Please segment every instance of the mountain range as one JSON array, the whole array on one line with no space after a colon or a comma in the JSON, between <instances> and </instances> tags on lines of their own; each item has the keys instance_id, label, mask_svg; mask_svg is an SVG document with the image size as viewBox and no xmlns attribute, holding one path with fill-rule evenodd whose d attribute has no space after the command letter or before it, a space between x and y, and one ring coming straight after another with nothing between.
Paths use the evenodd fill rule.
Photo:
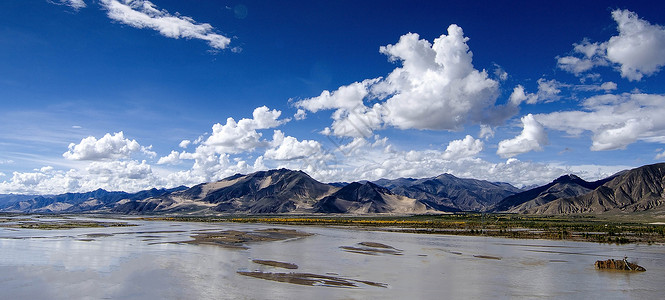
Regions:
<instances>
[{"instance_id":1,"label":"mountain range","mask_svg":"<svg viewBox=\"0 0 665 300\"><path fill-rule=\"evenodd\" d=\"M593 190L583 193L579 193L565 197L560 197L529 208L528 201L513 207L506 211L534 214L569 214L592 213L619 213L649 211L665 211L665 163L658 164L649 165L626 171L620 173L600 181L589 183L583 181L578 184L585 188L593 188Z\"/></svg>"},{"instance_id":2,"label":"mountain range","mask_svg":"<svg viewBox=\"0 0 665 300\"><path fill-rule=\"evenodd\" d=\"M136 193L116 192L109 192L102 189L84 193L68 193L54 196L42 195L0 195L0 211L5 212L46 213L71 213L95 211L105 211L115 207L118 203L138 199L143 199L168 194L187 189L187 187L182 186L170 189L153 189L142 191Z\"/></svg>"},{"instance_id":3,"label":"mountain range","mask_svg":"<svg viewBox=\"0 0 665 300\"><path fill-rule=\"evenodd\" d=\"M43 213L65 213L94 212L132 214L253 214L318 213L355 214L380 213L413 214L469 211L482 212L545 214L613 213L645 211L665 211L665 162L624 171L598 181L588 182L572 174L559 177L549 184L525 190L521 190L507 183L461 178L448 174L419 179L403 178L328 184L317 181L304 172L285 169L262 171L244 175L237 174L219 181L199 184L190 188L154 189L134 193L110 192L101 189L85 193L70 193L52 196L0 195L0 212Z\"/></svg>"}]
</instances>

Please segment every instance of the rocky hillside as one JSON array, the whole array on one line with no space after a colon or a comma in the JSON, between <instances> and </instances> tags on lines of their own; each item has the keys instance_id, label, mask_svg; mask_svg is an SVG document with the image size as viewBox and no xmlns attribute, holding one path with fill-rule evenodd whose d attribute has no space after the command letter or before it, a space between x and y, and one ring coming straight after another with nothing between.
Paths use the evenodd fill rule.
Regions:
<instances>
[{"instance_id":1,"label":"rocky hillside","mask_svg":"<svg viewBox=\"0 0 665 300\"><path fill-rule=\"evenodd\" d=\"M613 177L593 182L588 182L575 175L569 174L560 177L548 184L509 196L504 199L491 208L490 210L496 212L522 213L528 211L533 208L540 206L561 198L566 198L580 196L588 193L610 180Z\"/></svg>"},{"instance_id":2,"label":"rocky hillside","mask_svg":"<svg viewBox=\"0 0 665 300\"><path fill-rule=\"evenodd\" d=\"M315 212L330 213L351 213L355 214L376 213L422 213L426 212L426 206L418 200L395 194L386 188L382 187L370 182L362 183L354 182L345 186L336 192L324 198L314 205Z\"/></svg>"},{"instance_id":3,"label":"rocky hillside","mask_svg":"<svg viewBox=\"0 0 665 300\"><path fill-rule=\"evenodd\" d=\"M373 182L389 189L396 194L419 200L430 208L435 210L452 212L457 211L485 211L505 198L521 191L517 188L507 183L493 182L473 179L459 178L449 174L443 174L436 177L418 179L402 178L394 180L388 180L384 179Z\"/></svg>"},{"instance_id":4,"label":"rocky hillside","mask_svg":"<svg viewBox=\"0 0 665 300\"><path fill-rule=\"evenodd\" d=\"M311 212L313 205L321 198L337 190L337 187L318 182L302 171L293 171L285 169L262 171L246 175L238 174L216 182L200 184L189 189L163 196L134 201L129 201L116 207L114 211L122 213L201 212L249 213L251 214L301 212Z\"/></svg>"},{"instance_id":5,"label":"rocky hillside","mask_svg":"<svg viewBox=\"0 0 665 300\"><path fill-rule=\"evenodd\" d=\"M119 203L126 201L149 198L168 194L186 189L186 187L179 187L171 189L152 189L135 193L117 192L111 192L101 189L85 193L69 193L52 196L26 196L16 195L10 198L7 194L4 200L7 201L5 206L0 207L0 211L5 212L40 213L70 213L94 211L108 211L112 209Z\"/></svg>"},{"instance_id":6,"label":"rocky hillside","mask_svg":"<svg viewBox=\"0 0 665 300\"><path fill-rule=\"evenodd\" d=\"M624 172L612 178L589 193L574 197L560 198L541 205L527 209L524 213L547 214L597 213L614 212L630 212L660 210L665 210L665 163L640 167Z\"/></svg>"}]
</instances>

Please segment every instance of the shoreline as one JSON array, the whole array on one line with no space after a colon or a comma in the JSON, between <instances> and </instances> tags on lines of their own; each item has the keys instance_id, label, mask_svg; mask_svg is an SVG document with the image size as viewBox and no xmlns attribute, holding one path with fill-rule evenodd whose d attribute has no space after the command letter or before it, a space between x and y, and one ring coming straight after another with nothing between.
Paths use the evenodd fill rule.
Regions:
<instances>
[{"instance_id":1,"label":"shoreline","mask_svg":"<svg viewBox=\"0 0 665 300\"><path fill-rule=\"evenodd\" d=\"M91 226L90 222L75 221L53 223L43 219L55 217L79 217L93 219L98 218L128 221L134 220L179 222L224 223L240 223L277 225L335 227L390 232L398 232L420 234L431 234L498 237L521 239L565 240L614 244L665 244L665 223L642 220L624 220L605 217L583 215L579 216L547 216L468 213L464 214L430 215L408 215L404 216L386 215L359 216L337 215L264 215L188 216L146 215L147 216L99 214L16 214L12 216L4 215L0 223L1 227L24 227L40 229L61 229ZM105 226L122 224L100 223L95 226ZM20 221L13 225L5 223L11 220ZM31 221L27 222L21 217L29 217Z\"/></svg>"},{"instance_id":2,"label":"shoreline","mask_svg":"<svg viewBox=\"0 0 665 300\"><path fill-rule=\"evenodd\" d=\"M464 214L458 215L373 216L227 216L223 217L215 216L146 216L135 218L140 220L229 223L240 223L278 225L334 227L393 232L473 236L483 236L524 239L564 240L614 244L665 244L665 225L648 223L616 221L592 216L545 216L499 215Z\"/></svg>"}]
</instances>

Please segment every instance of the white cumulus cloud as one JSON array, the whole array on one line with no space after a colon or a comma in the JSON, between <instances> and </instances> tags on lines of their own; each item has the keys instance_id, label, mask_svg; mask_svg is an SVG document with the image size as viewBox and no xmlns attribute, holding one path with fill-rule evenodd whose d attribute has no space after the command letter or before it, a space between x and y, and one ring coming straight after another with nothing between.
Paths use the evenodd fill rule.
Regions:
<instances>
[{"instance_id":1,"label":"white cumulus cloud","mask_svg":"<svg viewBox=\"0 0 665 300\"><path fill-rule=\"evenodd\" d=\"M178 151L174 151L173 149L169 155L162 157L160 157L157 163L158 164L169 164L174 165L180 163L180 154Z\"/></svg>"},{"instance_id":2,"label":"white cumulus cloud","mask_svg":"<svg viewBox=\"0 0 665 300\"><path fill-rule=\"evenodd\" d=\"M93 136L83 138L79 144L71 143L67 152L63 153L63 157L70 160L103 160L129 158L132 153L138 152L142 152L147 155L152 156L156 154L150 150L151 146L147 147L143 147L135 140L125 139L123 131L112 134L107 133L99 140Z\"/></svg>"},{"instance_id":3,"label":"white cumulus cloud","mask_svg":"<svg viewBox=\"0 0 665 300\"><path fill-rule=\"evenodd\" d=\"M443 34L431 43L415 33L402 35L397 43L380 47L380 52L388 56L391 61L402 65L393 70L388 76L369 79L343 86L332 92L325 90L319 96L298 101L295 106L313 112L329 109L336 110L332 115L333 123L324 133L332 133L338 136L359 137L367 138L372 136L374 130L380 129L387 125L403 129L458 130L466 124L499 124L518 111L514 105L495 106L499 85L498 81L489 78L487 72L475 69L472 63L472 53L467 44L468 38L464 36L462 29L456 25L449 25L447 35ZM373 105L366 104L374 99Z\"/></svg>"},{"instance_id":4,"label":"white cumulus cloud","mask_svg":"<svg viewBox=\"0 0 665 300\"><path fill-rule=\"evenodd\" d=\"M483 150L483 143L481 140L475 139L470 135L466 135L465 139L451 141L443 153L442 158L446 160L455 160L463 158L473 157L479 153Z\"/></svg>"},{"instance_id":5,"label":"white cumulus cloud","mask_svg":"<svg viewBox=\"0 0 665 300\"><path fill-rule=\"evenodd\" d=\"M306 117L306 111L302 109L298 109L296 113L294 115L294 119L297 120L304 120Z\"/></svg>"},{"instance_id":6,"label":"white cumulus cloud","mask_svg":"<svg viewBox=\"0 0 665 300\"><path fill-rule=\"evenodd\" d=\"M611 37L607 46L607 58L613 62L620 64L622 77L639 81L644 75L649 76L660 70L661 67L665 65L665 28L661 26L651 24L647 21L640 19L636 13L625 10L616 10L611 13L618 25L619 35Z\"/></svg>"},{"instance_id":7,"label":"white cumulus cloud","mask_svg":"<svg viewBox=\"0 0 665 300\"><path fill-rule=\"evenodd\" d=\"M558 58L558 68L567 71L579 76L597 66L617 66L620 71L621 76L631 81L640 81L643 77L652 75L659 71L665 64L665 27L640 19L636 13L626 10L613 10L612 17L616 22L619 35L613 36L607 41L600 43L592 43L585 39L580 44L574 44L573 55Z\"/></svg>"},{"instance_id":8,"label":"white cumulus cloud","mask_svg":"<svg viewBox=\"0 0 665 300\"><path fill-rule=\"evenodd\" d=\"M292 160L305 158L313 156L321 152L321 145L319 142L312 140L307 140L299 141L294 137L290 136L286 136L279 130L275 130L273 140L274 147L267 150L263 156L265 159L280 160Z\"/></svg>"},{"instance_id":9,"label":"white cumulus cloud","mask_svg":"<svg viewBox=\"0 0 665 300\"><path fill-rule=\"evenodd\" d=\"M384 105L388 112L384 119L389 124L402 129L408 128L442 130L455 130L467 123L487 123L492 121L490 116L498 94L498 82L489 78L487 72L476 70L472 63L472 54L467 44L468 38L464 36L462 29L456 25L449 25L447 35L443 34L431 44L414 33L403 35L396 44L380 47L381 52L389 56L390 60L401 62L402 66L395 69L381 82L374 87L374 92L378 95L388 95Z\"/></svg>"},{"instance_id":10,"label":"white cumulus cloud","mask_svg":"<svg viewBox=\"0 0 665 300\"><path fill-rule=\"evenodd\" d=\"M260 146L265 145L265 141L261 141L262 134L255 130L266 129L275 127L289 121L289 119L278 120L282 111L272 110L264 106L255 109L253 113L253 119L244 118L236 122L233 118L229 117L224 125L218 123L213 125L211 134L203 144L214 147L216 152L221 153L238 153L254 149Z\"/></svg>"},{"instance_id":11,"label":"white cumulus cloud","mask_svg":"<svg viewBox=\"0 0 665 300\"><path fill-rule=\"evenodd\" d=\"M191 143L191 141L189 140L183 140L179 143L179 147L183 148L187 148Z\"/></svg>"},{"instance_id":12,"label":"white cumulus cloud","mask_svg":"<svg viewBox=\"0 0 665 300\"><path fill-rule=\"evenodd\" d=\"M344 86L343 86L332 92L325 90L318 96L299 101L296 105L311 112L315 112L328 109L340 109L351 110L360 106L364 106L363 100L370 94L369 87L379 81L380 77L375 79L368 79L361 82L357 82Z\"/></svg>"},{"instance_id":13,"label":"white cumulus cloud","mask_svg":"<svg viewBox=\"0 0 665 300\"><path fill-rule=\"evenodd\" d=\"M543 145L548 143L547 135L543 126L536 120L532 114L520 118L523 125L523 129L521 133L513 139L509 139L499 142L498 148L496 153L503 158L513 157L514 156L532 151L543 151Z\"/></svg>"},{"instance_id":14,"label":"white cumulus cloud","mask_svg":"<svg viewBox=\"0 0 665 300\"><path fill-rule=\"evenodd\" d=\"M553 79L552 80L548 80L541 78L537 81L538 85L538 93L527 93L522 85L517 85L509 97L509 102L516 106L524 102L528 104L535 104L541 102L549 102L556 101L560 99L559 93L561 92L560 87L567 87L567 86Z\"/></svg>"},{"instance_id":15,"label":"white cumulus cloud","mask_svg":"<svg viewBox=\"0 0 665 300\"><path fill-rule=\"evenodd\" d=\"M665 119L661 116L665 115L665 95L633 93L626 93L618 95L609 94L594 96L587 99L582 103L582 110L564 111L536 115L536 119L547 128L563 131L572 135L579 135L586 131L593 133L591 150L595 151L621 149L638 140L661 143L665 142Z\"/></svg>"}]
</instances>

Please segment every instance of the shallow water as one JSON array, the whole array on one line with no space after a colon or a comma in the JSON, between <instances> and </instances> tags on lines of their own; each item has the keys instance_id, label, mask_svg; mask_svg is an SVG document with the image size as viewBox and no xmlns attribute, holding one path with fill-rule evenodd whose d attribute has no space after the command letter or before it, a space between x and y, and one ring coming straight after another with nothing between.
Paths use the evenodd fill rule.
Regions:
<instances>
[{"instance_id":1,"label":"shallow water","mask_svg":"<svg viewBox=\"0 0 665 300\"><path fill-rule=\"evenodd\" d=\"M282 226L275 225L187 223L131 220L135 227L85 228L50 230L0 228L0 284L4 299L226 299L349 299L388 298L392 299L529 298L563 299L614 298L659 299L665 291L665 245L612 245L580 242L435 235L365 231L345 228ZM177 244L172 242L192 240L191 236L203 230L227 230L250 231L268 228L296 229L316 235L283 241L250 243L247 249L232 249L210 245ZM356 287L316 285L311 286L244 276L237 272L257 272L270 273L302 273L347 279ZM629 273L595 270L593 264L597 260L625 256L648 269L642 273ZM380 243L394 248L398 254L378 251L348 251L344 249L365 248L361 242ZM297 271L256 263L251 260L267 260L298 265Z\"/></svg>"}]
</instances>

